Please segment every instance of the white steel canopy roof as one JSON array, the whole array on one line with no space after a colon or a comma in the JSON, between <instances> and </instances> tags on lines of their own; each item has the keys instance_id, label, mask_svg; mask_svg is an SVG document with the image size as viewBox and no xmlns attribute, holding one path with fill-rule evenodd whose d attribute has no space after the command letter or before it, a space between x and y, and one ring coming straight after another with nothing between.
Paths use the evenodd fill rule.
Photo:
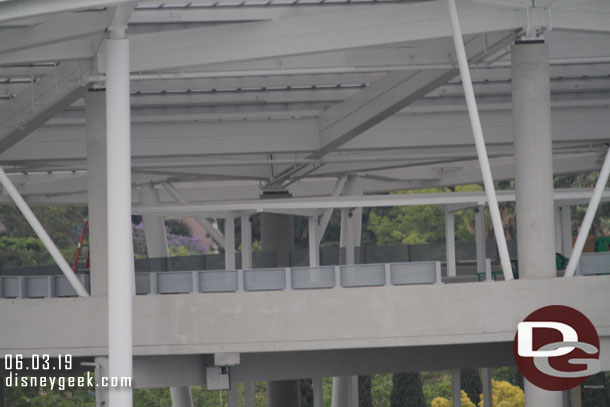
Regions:
<instances>
[{"instance_id":1,"label":"white steel canopy roof","mask_svg":"<svg viewBox=\"0 0 610 407\"><path fill-rule=\"evenodd\" d=\"M133 182L137 184L170 181L176 186L187 185L194 201L257 198L264 187L287 187L294 196L330 195L338 176L357 173L362 177L365 193L479 182L481 177L454 55L446 4L441 1L311 0L177 1L57 1L24 0L0 2L0 162L31 203L86 203L86 145L83 96L86 90L104 87L105 29L128 20L131 60ZM608 141L610 93L610 4L604 0L576 1L521 1L463 1L458 5L494 179L514 178L510 69L510 44L524 33L541 33L550 46L554 172L559 173L598 168Z\"/></svg>"}]
</instances>

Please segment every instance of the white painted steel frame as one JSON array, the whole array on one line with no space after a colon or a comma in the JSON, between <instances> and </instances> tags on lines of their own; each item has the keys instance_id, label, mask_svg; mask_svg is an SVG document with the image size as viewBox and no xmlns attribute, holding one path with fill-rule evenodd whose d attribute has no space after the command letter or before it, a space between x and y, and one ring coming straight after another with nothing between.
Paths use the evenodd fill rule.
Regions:
<instances>
[{"instance_id":1,"label":"white painted steel frame","mask_svg":"<svg viewBox=\"0 0 610 407\"><path fill-rule=\"evenodd\" d=\"M505 280L512 280L513 278L509 254L496 195L484 138L471 78L458 15L455 0L447 0L457 58L472 128L478 157L488 202L489 209L498 248L499 255Z\"/></svg>"},{"instance_id":2,"label":"white painted steel frame","mask_svg":"<svg viewBox=\"0 0 610 407\"><path fill-rule=\"evenodd\" d=\"M113 30L106 41L107 59L106 101L107 115L108 233L108 333L109 377L132 377L132 306L135 274L134 273L133 246L131 220L131 161L129 75L129 40L125 38L123 30ZM109 406L114 407L131 407L133 402L131 387L109 387Z\"/></svg>"}]
</instances>

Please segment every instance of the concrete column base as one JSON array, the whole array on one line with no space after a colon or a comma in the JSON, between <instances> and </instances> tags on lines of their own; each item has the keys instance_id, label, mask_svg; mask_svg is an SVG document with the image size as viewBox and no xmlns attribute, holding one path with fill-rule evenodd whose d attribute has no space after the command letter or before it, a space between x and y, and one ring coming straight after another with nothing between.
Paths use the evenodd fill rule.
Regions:
<instances>
[{"instance_id":1,"label":"concrete column base","mask_svg":"<svg viewBox=\"0 0 610 407\"><path fill-rule=\"evenodd\" d=\"M530 383L527 379L524 379L525 407L563 407L563 395L561 391L547 391L539 388Z\"/></svg>"}]
</instances>

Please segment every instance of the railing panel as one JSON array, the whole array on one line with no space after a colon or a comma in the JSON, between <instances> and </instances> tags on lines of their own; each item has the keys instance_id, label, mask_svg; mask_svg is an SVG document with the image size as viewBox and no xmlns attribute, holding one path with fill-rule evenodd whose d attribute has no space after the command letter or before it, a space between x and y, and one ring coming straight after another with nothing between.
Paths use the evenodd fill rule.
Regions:
<instances>
[{"instance_id":1,"label":"railing panel","mask_svg":"<svg viewBox=\"0 0 610 407\"><path fill-rule=\"evenodd\" d=\"M331 288L335 286L334 266L321 267L312 267L314 268L304 267L294 268L291 270L292 274L292 287L295 289L329 288Z\"/></svg>"},{"instance_id":2,"label":"railing panel","mask_svg":"<svg viewBox=\"0 0 610 407\"><path fill-rule=\"evenodd\" d=\"M417 284L433 284L437 282L436 269L436 262L416 262L412 263L406 263L390 264L391 282L394 285Z\"/></svg>"},{"instance_id":3,"label":"railing panel","mask_svg":"<svg viewBox=\"0 0 610 407\"><path fill-rule=\"evenodd\" d=\"M244 289L247 291L274 290L282 290L286 289L286 268L279 268L277 269L260 269L244 270Z\"/></svg>"},{"instance_id":4,"label":"railing panel","mask_svg":"<svg viewBox=\"0 0 610 407\"><path fill-rule=\"evenodd\" d=\"M347 265L341 266L341 282L343 287L377 286L385 285L385 266L382 264L373 264L371 265L367 264L365 265Z\"/></svg>"},{"instance_id":5,"label":"railing panel","mask_svg":"<svg viewBox=\"0 0 610 407\"><path fill-rule=\"evenodd\" d=\"M237 276L238 272L236 271L230 271L219 270L215 271L205 271L199 272L199 292L234 292L238 290Z\"/></svg>"}]
</instances>

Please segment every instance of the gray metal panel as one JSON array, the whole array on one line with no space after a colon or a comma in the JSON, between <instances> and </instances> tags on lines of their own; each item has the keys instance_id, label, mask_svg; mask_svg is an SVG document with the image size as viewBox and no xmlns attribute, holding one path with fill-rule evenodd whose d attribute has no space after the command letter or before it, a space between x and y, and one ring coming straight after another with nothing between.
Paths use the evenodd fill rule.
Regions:
<instances>
[{"instance_id":1,"label":"gray metal panel","mask_svg":"<svg viewBox=\"0 0 610 407\"><path fill-rule=\"evenodd\" d=\"M384 285L385 281L385 266L382 264L374 264L368 265L347 265L341 266L341 281L343 287L376 286Z\"/></svg>"},{"instance_id":2,"label":"gray metal panel","mask_svg":"<svg viewBox=\"0 0 610 407\"><path fill-rule=\"evenodd\" d=\"M76 292L69 282L66 277L62 275L63 276L54 276L54 297L68 297L77 296ZM80 274L77 276L83 285L87 288L89 287L89 276Z\"/></svg>"},{"instance_id":3,"label":"gray metal panel","mask_svg":"<svg viewBox=\"0 0 610 407\"><path fill-rule=\"evenodd\" d=\"M31 277L25 277L25 292L24 296L28 298L44 298L49 296L48 277L44 276L33 276Z\"/></svg>"},{"instance_id":4,"label":"gray metal panel","mask_svg":"<svg viewBox=\"0 0 610 407\"><path fill-rule=\"evenodd\" d=\"M262 269L244 270L244 289L247 291L272 290L284 290L286 287L286 272L284 267L279 269Z\"/></svg>"},{"instance_id":5,"label":"gray metal panel","mask_svg":"<svg viewBox=\"0 0 610 407\"><path fill-rule=\"evenodd\" d=\"M18 298L19 296L20 284L19 277L7 276L2 277L1 292L1 296L5 298Z\"/></svg>"},{"instance_id":6,"label":"gray metal panel","mask_svg":"<svg viewBox=\"0 0 610 407\"><path fill-rule=\"evenodd\" d=\"M233 292L237 291L237 271L231 271L217 270L215 271L205 271L199 272L199 292Z\"/></svg>"},{"instance_id":7,"label":"gray metal panel","mask_svg":"<svg viewBox=\"0 0 610 407\"><path fill-rule=\"evenodd\" d=\"M318 267L308 268L310 267L294 268L291 269L292 284L292 288L297 289L324 288L332 288L335 284L334 267L332 266Z\"/></svg>"},{"instance_id":8,"label":"gray metal panel","mask_svg":"<svg viewBox=\"0 0 610 407\"><path fill-rule=\"evenodd\" d=\"M149 293L150 291L150 280L151 274L149 273L136 273L135 275L136 293L138 295L145 295Z\"/></svg>"},{"instance_id":9,"label":"gray metal panel","mask_svg":"<svg viewBox=\"0 0 610 407\"><path fill-rule=\"evenodd\" d=\"M414 262L412 263L399 263L390 265L391 275L391 282L393 285L412 284L434 284L436 281L436 262Z\"/></svg>"},{"instance_id":10,"label":"gray metal panel","mask_svg":"<svg viewBox=\"0 0 610 407\"><path fill-rule=\"evenodd\" d=\"M190 293L192 292L192 272L164 272L157 274L158 294L165 294Z\"/></svg>"},{"instance_id":11,"label":"gray metal panel","mask_svg":"<svg viewBox=\"0 0 610 407\"><path fill-rule=\"evenodd\" d=\"M582 253L577 269L577 275L592 275L610 273L610 252L601 252L597 253Z\"/></svg>"}]
</instances>

